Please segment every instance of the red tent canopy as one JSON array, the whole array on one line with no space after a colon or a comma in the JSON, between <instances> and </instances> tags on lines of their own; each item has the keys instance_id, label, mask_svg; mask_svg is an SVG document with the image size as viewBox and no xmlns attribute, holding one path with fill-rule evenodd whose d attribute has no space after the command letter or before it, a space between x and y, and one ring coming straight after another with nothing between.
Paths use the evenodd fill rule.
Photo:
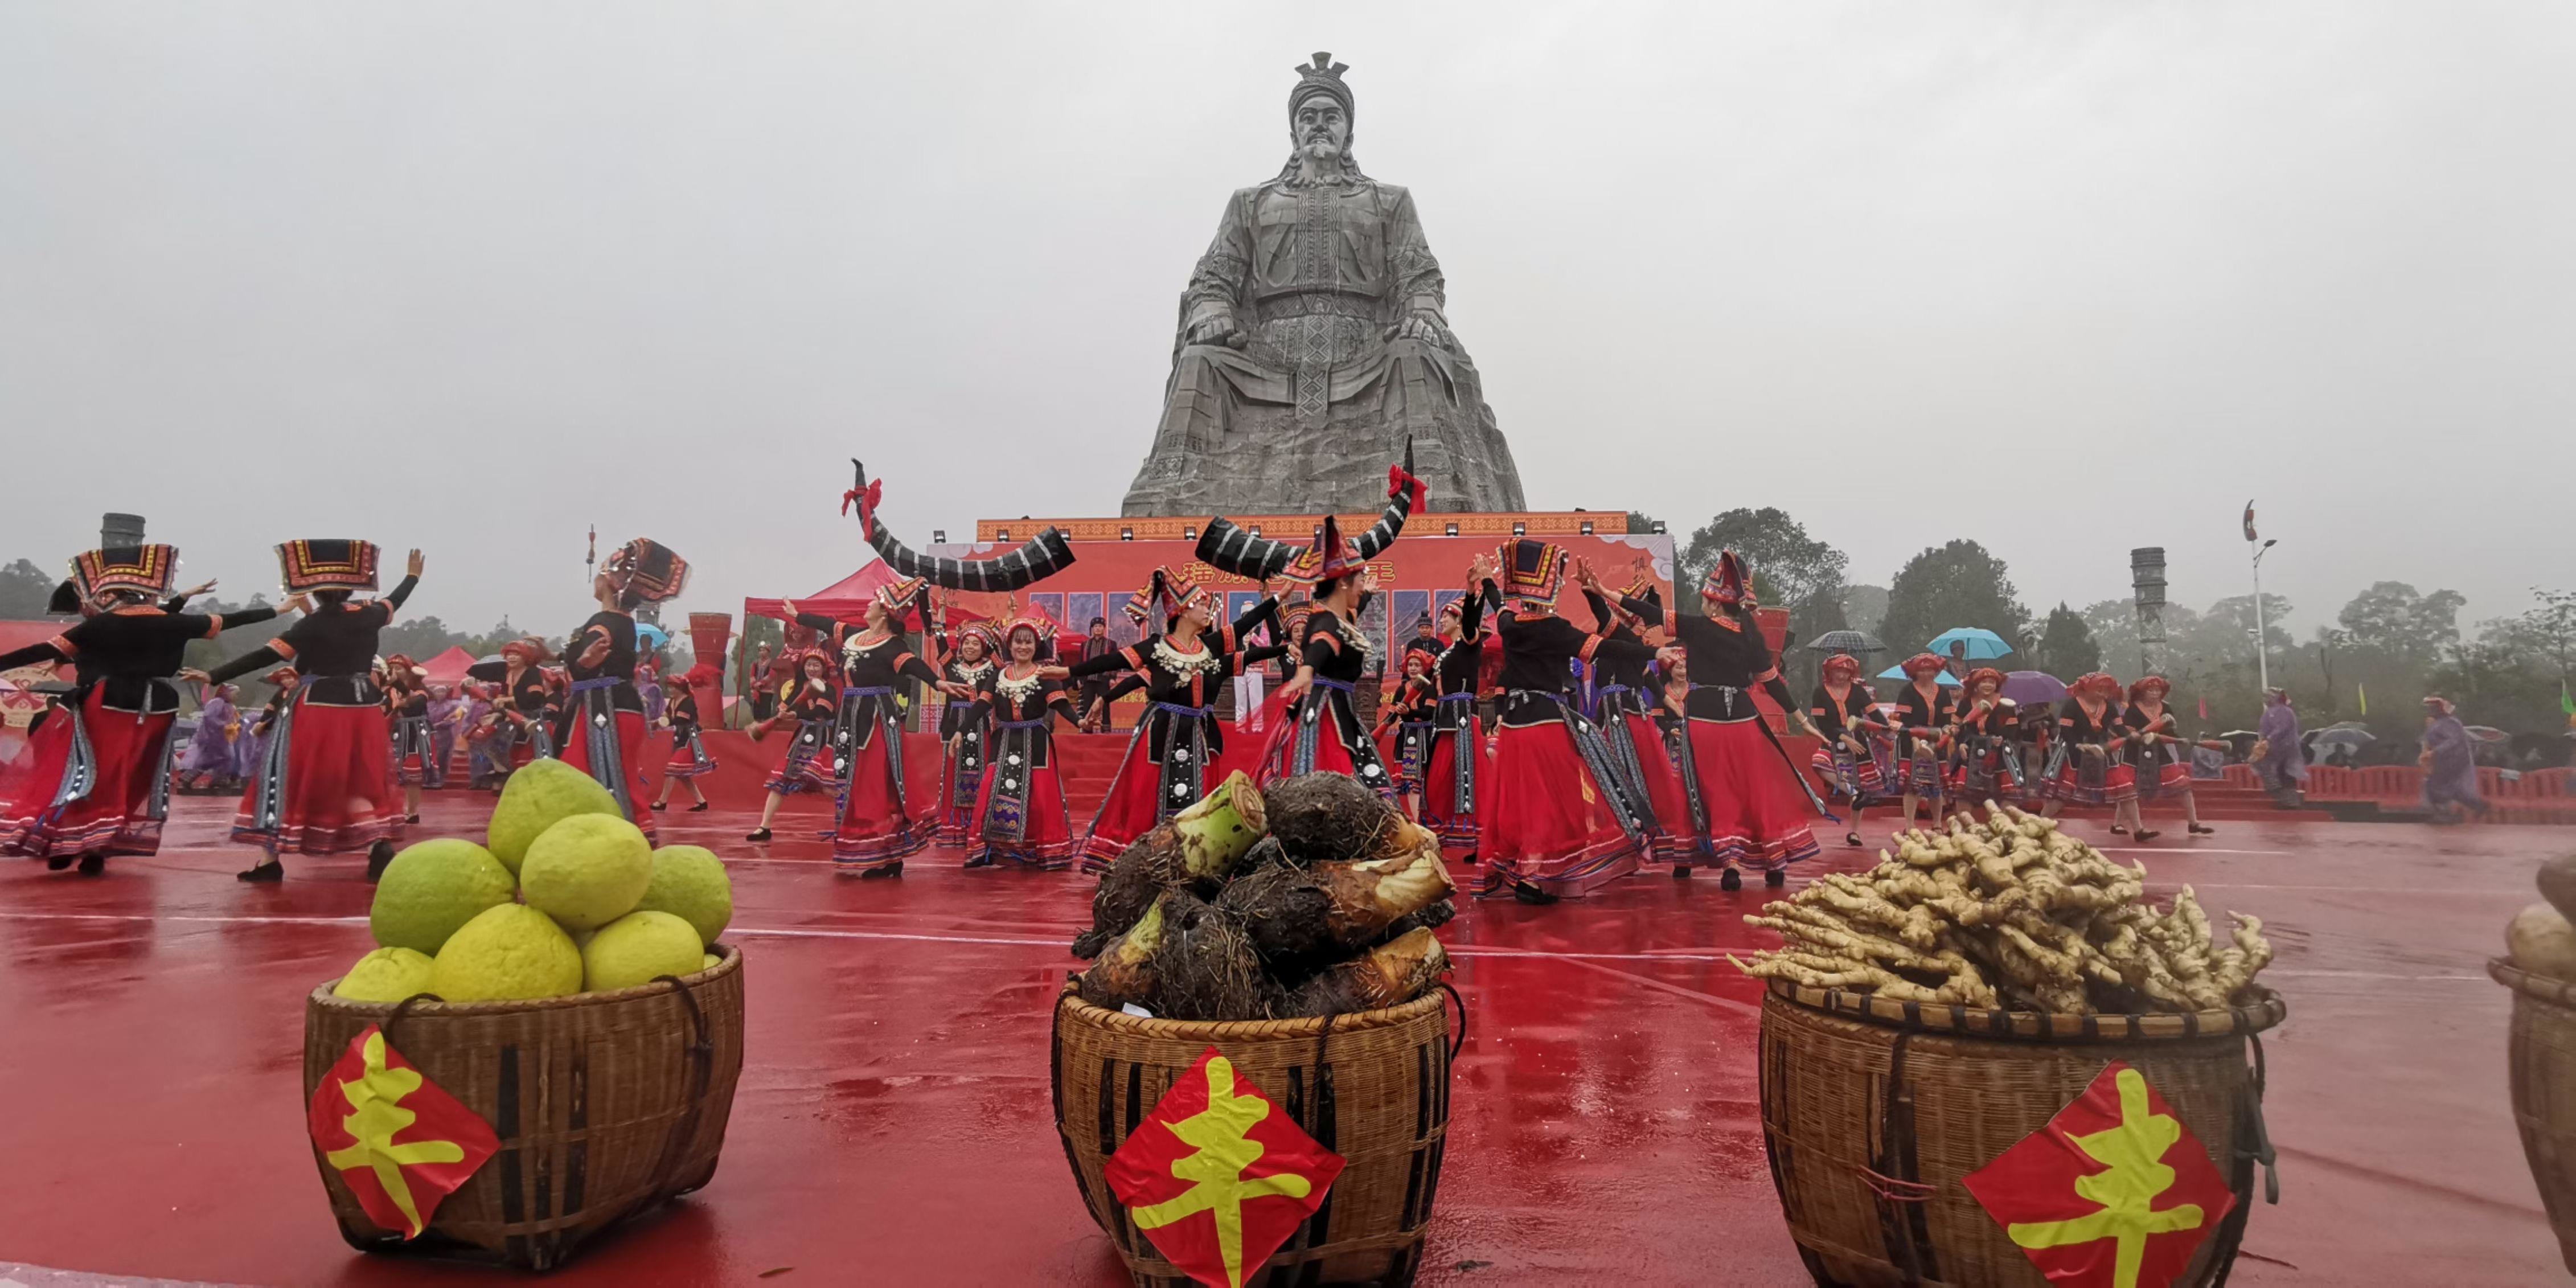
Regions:
<instances>
[{"instance_id":1,"label":"red tent canopy","mask_svg":"<svg viewBox=\"0 0 2576 1288\"><path fill-rule=\"evenodd\" d=\"M841 621L860 622L876 590L900 579L882 559L873 559L856 571L832 585L810 595L795 597L799 610L830 616ZM780 599L745 598L744 609L745 616L761 616L784 621L785 613Z\"/></svg>"},{"instance_id":2,"label":"red tent canopy","mask_svg":"<svg viewBox=\"0 0 2576 1288\"><path fill-rule=\"evenodd\" d=\"M420 664L428 673L428 681L433 684L454 685L465 681L468 666L474 665L475 657L459 646L452 647Z\"/></svg>"}]
</instances>

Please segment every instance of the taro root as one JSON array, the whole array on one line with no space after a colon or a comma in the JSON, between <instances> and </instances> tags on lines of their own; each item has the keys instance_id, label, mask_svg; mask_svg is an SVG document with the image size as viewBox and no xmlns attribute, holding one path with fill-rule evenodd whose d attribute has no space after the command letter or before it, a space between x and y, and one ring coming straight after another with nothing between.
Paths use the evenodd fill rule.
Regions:
<instances>
[{"instance_id":1,"label":"taro root","mask_svg":"<svg viewBox=\"0 0 2576 1288\"><path fill-rule=\"evenodd\" d=\"M1294 777L1272 785L1264 795L1270 834L1280 841L1288 858L1299 863L1338 862L1381 858L1412 853L1432 836L1375 793L1345 773L1319 772Z\"/></svg>"},{"instance_id":2,"label":"taro root","mask_svg":"<svg viewBox=\"0 0 2576 1288\"><path fill-rule=\"evenodd\" d=\"M1113 1010L1130 1003L1151 1007L1158 990L1156 959L1165 937L1165 906L1159 902L1150 906L1111 950L1079 977L1078 993L1086 1002Z\"/></svg>"},{"instance_id":3,"label":"taro root","mask_svg":"<svg viewBox=\"0 0 2576 1288\"><path fill-rule=\"evenodd\" d=\"M1393 923L1443 902L1454 889L1435 843L1406 856L1354 863L1324 862L1301 868L1290 865L1266 867L1235 879L1220 897L1220 904L1240 919L1264 961L1291 974L1383 940Z\"/></svg>"},{"instance_id":4,"label":"taro root","mask_svg":"<svg viewBox=\"0 0 2576 1288\"><path fill-rule=\"evenodd\" d=\"M1262 796L1239 770L1206 796L1129 844L1103 876L1093 902L1094 926L1074 939L1073 955L1093 958L1167 890L1195 882L1212 895L1212 884L1224 877L1259 839L1265 818Z\"/></svg>"},{"instance_id":5,"label":"taro root","mask_svg":"<svg viewBox=\"0 0 2576 1288\"><path fill-rule=\"evenodd\" d=\"M1358 957L1324 969L1293 991L1281 1012L1284 1017L1320 1016L1386 1008L1415 999L1430 989L1449 967L1445 952L1429 928L1418 929Z\"/></svg>"},{"instance_id":6,"label":"taro root","mask_svg":"<svg viewBox=\"0 0 2576 1288\"><path fill-rule=\"evenodd\" d=\"M2550 904L2571 921L2576 921L2576 853L2545 861L2540 867L2537 880L2539 891Z\"/></svg>"},{"instance_id":7,"label":"taro root","mask_svg":"<svg viewBox=\"0 0 2576 1288\"><path fill-rule=\"evenodd\" d=\"M1387 928L1386 938L1393 939L1417 929L1431 929L1444 925L1454 918L1457 910L1452 899L1444 898L1437 902L1399 919Z\"/></svg>"},{"instance_id":8,"label":"taro root","mask_svg":"<svg viewBox=\"0 0 2576 1288\"><path fill-rule=\"evenodd\" d=\"M1245 930L1230 914L1184 890L1175 890L1157 905L1164 915L1164 926L1154 960L1157 1003L1152 1008L1158 1017L1183 1020L1239 1020L1268 1018L1272 1012L1269 984Z\"/></svg>"}]
</instances>

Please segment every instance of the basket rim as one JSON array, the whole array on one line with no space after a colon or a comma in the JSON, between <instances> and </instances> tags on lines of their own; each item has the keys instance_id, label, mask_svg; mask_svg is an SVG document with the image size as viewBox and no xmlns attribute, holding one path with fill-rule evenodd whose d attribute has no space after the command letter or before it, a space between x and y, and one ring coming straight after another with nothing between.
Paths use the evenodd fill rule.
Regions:
<instances>
[{"instance_id":1,"label":"basket rim","mask_svg":"<svg viewBox=\"0 0 2576 1288\"><path fill-rule=\"evenodd\" d=\"M2564 1007L2576 1007L2576 981L2535 973L2520 967L2506 957L2493 957L2487 961L2488 974L2498 983L2520 995Z\"/></svg>"},{"instance_id":2,"label":"basket rim","mask_svg":"<svg viewBox=\"0 0 2576 1288\"><path fill-rule=\"evenodd\" d=\"M2169 1040L2259 1033L2281 1024L2287 1017L2287 1003L2276 991L2257 985L2257 999L2249 1005L2203 1012L2066 1014L1899 1001L1864 992L1809 987L1778 979L1767 981L1766 997L1845 1018L1911 1031L1950 1032L1993 1038L2050 1041Z\"/></svg>"},{"instance_id":3,"label":"basket rim","mask_svg":"<svg viewBox=\"0 0 2576 1288\"><path fill-rule=\"evenodd\" d=\"M1336 1034L1411 1023L1434 1009L1446 1014L1446 995L1436 988L1400 1006L1321 1017L1228 1021L1192 1021L1139 1017L1093 1005L1077 995L1077 982L1069 980L1060 995L1058 1009L1093 1026L1148 1038L1205 1041L1313 1037L1323 1034L1328 1021Z\"/></svg>"},{"instance_id":4,"label":"basket rim","mask_svg":"<svg viewBox=\"0 0 2576 1288\"><path fill-rule=\"evenodd\" d=\"M653 996L667 996L669 990L655 981L624 989L579 993L550 998L485 1001L462 1003L438 1001L418 1002L405 1014L409 1017L475 1017L620 1003ZM336 997L331 991L341 980L337 977L318 985L308 998L308 1006L358 1015L390 1016L404 1002L372 1002ZM722 958L716 966L678 977L685 986L694 988L740 970L743 956L738 945L718 943Z\"/></svg>"}]
</instances>

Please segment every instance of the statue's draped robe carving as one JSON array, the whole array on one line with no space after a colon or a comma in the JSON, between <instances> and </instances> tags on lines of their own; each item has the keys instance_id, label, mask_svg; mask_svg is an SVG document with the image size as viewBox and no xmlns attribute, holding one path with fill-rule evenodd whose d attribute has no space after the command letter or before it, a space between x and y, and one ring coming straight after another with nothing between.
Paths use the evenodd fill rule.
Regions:
<instances>
[{"instance_id":1,"label":"statue's draped robe carving","mask_svg":"<svg viewBox=\"0 0 2576 1288\"><path fill-rule=\"evenodd\" d=\"M1410 437L1435 510L1517 510L1525 507L1516 468L1482 393L1475 366L1444 325L1445 285L1406 190L1349 171L1336 180L1300 182L1292 167L1281 178L1234 194L1182 297L1173 370L1154 447L1124 502L1126 515L1372 511L1383 501L1384 465ZM1189 334L1200 322L1227 315L1237 328L1229 342L1190 344ZM1435 339L1393 335L1408 317L1426 320Z\"/></svg>"}]
</instances>

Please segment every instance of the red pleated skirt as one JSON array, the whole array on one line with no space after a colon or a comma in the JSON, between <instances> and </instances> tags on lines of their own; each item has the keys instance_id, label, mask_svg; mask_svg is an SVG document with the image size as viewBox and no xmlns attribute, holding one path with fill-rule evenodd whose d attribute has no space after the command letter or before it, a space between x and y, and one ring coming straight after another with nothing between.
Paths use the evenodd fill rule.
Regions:
<instances>
[{"instance_id":1,"label":"red pleated skirt","mask_svg":"<svg viewBox=\"0 0 2576 1288\"><path fill-rule=\"evenodd\" d=\"M2189 791L2193 785L2189 765L2181 761L2163 761L2152 768L2135 774L2135 792L2140 799L2150 799Z\"/></svg>"},{"instance_id":2,"label":"red pleated skirt","mask_svg":"<svg viewBox=\"0 0 2576 1288\"><path fill-rule=\"evenodd\" d=\"M54 711L31 737L24 768L12 775L15 797L0 807L0 853L39 858L96 853L110 855L151 855L157 852L163 824L151 816L150 803L175 713L139 716L106 709L102 692L94 687L83 702L82 715L95 757L96 772L90 792L55 815L51 808L73 748L73 721L66 712Z\"/></svg>"},{"instance_id":3,"label":"red pleated skirt","mask_svg":"<svg viewBox=\"0 0 2576 1288\"><path fill-rule=\"evenodd\" d=\"M324 855L364 851L377 841L399 839L403 826L403 801L390 764L390 737L385 714L380 707L326 705L299 700L293 710L280 816L274 837L258 829L255 811L261 784L254 774L235 817L232 839L261 843L273 853Z\"/></svg>"},{"instance_id":4,"label":"red pleated skirt","mask_svg":"<svg viewBox=\"0 0 2576 1288\"><path fill-rule=\"evenodd\" d=\"M1620 725L1604 731L1607 738L1627 737L1633 748L1647 792L1647 801L1659 825L1653 841L1654 858L1661 863L1687 863L1693 848L1693 825L1686 790L1659 728L1650 716L1633 712L1623 715Z\"/></svg>"},{"instance_id":5,"label":"red pleated skirt","mask_svg":"<svg viewBox=\"0 0 2576 1288\"><path fill-rule=\"evenodd\" d=\"M663 767L666 776L679 779L692 778L713 772L718 766L716 761L705 752L702 738L675 739L672 754Z\"/></svg>"},{"instance_id":6,"label":"red pleated skirt","mask_svg":"<svg viewBox=\"0 0 2576 1288\"><path fill-rule=\"evenodd\" d=\"M650 840L656 836L655 816L650 807L650 785L642 773L642 754L649 730L645 716L639 711L617 710L615 714L619 755L626 778L630 818ZM586 731L576 725L557 754L561 760L601 781L603 786L612 786L592 764Z\"/></svg>"},{"instance_id":7,"label":"red pleated skirt","mask_svg":"<svg viewBox=\"0 0 2576 1288\"><path fill-rule=\"evenodd\" d=\"M1106 794L1080 850L1081 868L1087 872L1106 872L1118 854L1157 823L1161 766L1149 760L1143 734L1137 734Z\"/></svg>"},{"instance_id":8,"label":"red pleated skirt","mask_svg":"<svg viewBox=\"0 0 2576 1288\"><path fill-rule=\"evenodd\" d=\"M995 784L1005 771L990 766L983 774L974 809L972 855L990 857L1044 870L1061 870L1070 866L1078 845L1071 831L1061 780L1053 764L1031 770L1022 840L1010 841L993 835L988 826Z\"/></svg>"},{"instance_id":9,"label":"red pleated skirt","mask_svg":"<svg viewBox=\"0 0 2576 1288\"><path fill-rule=\"evenodd\" d=\"M1809 823L1813 813L1788 764L1755 720L1723 722L1695 719L1685 722L1708 827L1697 836L1692 861L1771 869L1817 854Z\"/></svg>"},{"instance_id":10,"label":"red pleated skirt","mask_svg":"<svg viewBox=\"0 0 2576 1288\"><path fill-rule=\"evenodd\" d=\"M2135 798L2138 794L2134 767L2125 763L2105 765L2090 774L2083 769L2081 751L2069 747L2067 761L2045 786L2045 796L2068 804L2091 805L2115 805Z\"/></svg>"},{"instance_id":11,"label":"red pleated skirt","mask_svg":"<svg viewBox=\"0 0 2576 1288\"><path fill-rule=\"evenodd\" d=\"M1448 844L1475 847L1480 836L1476 809L1454 810L1453 773L1463 738L1448 734L1435 734L1426 764L1419 821ZM1485 786L1481 752L1483 741L1480 722L1472 718L1463 740L1465 753L1471 757L1471 771L1480 793Z\"/></svg>"},{"instance_id":12,"label":"red pleated skirt","mask_svg":"<svg viewBox=\"0 0 2576 1288\"><path fill-rule=\"evenodd\" d=\"M1620 825L1608 790L1596 781L1574 745L1570 729L1559 723L1502 728L1491 772L1480 782L1482 811L1479 855L1499 878L1531 882L1552 895L1578 896L1634 871L1639 857Z\"/></svg>"},{"instance_id":13,"label":"red pleated skirt","mask_svg":"<svg viewBox=\"0 0 2576 1288\"><path fill-rule=\"evenodd\" d=\"M902 790L895 778L889 740L902 736L879 725L865 745L852 753L848 786L832 841L834 859L842 871L857 872L888 866L929 846L937 823L934 810L907 811Z\"/></svg>"}]
</instances>

